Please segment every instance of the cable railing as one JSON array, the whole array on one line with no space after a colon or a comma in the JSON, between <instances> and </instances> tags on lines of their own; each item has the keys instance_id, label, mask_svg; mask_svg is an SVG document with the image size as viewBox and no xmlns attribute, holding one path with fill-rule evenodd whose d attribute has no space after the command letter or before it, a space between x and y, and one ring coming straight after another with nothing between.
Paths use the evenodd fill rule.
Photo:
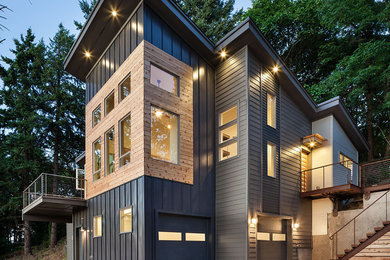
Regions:
<instances>
[{"instance_id":1,"label":"cable railing","mask_svg":"<svg viewBox=\"0 0 390 260\"><path fill-rule=\"evenodd\" d=\"M73 198L84 199L85 178L78 178L51 174L43 173L35 179L23 192L23 209L39 198L43 196L48 196L66 198Z\"/></svg>"},{"instance_id":2,"label":"cable railing","mask_svg":"<svg viewBox=\"0 0 390 260\"><path fill-rule=\"evenodd\" d=\"M387 159L371 162L361 164L361 170L364 186L365 187L375 186L382 185L390 184L390 158Z\"/></svg>"}]
</instances>

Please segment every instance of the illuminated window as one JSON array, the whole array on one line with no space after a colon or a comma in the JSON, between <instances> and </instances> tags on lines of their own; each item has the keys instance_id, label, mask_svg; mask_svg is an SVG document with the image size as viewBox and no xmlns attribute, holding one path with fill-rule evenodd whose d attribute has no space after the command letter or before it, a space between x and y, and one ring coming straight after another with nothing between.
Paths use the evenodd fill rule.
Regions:
<instances>
[{"instance_id":1,"label":"illuminated window","mask_svg":"<svg viewBox=\"0 0 390 260\"><path fill-rule=\"evenodd\" d=\"M352 170L353 161L348 157L342 153L340 153L339 157L339 161L341 164L342 165L350 170Z\"/></svg>"},{"instance_id":2,"label":"illuminated window","mask_svg":"<svg viewBox=\"0 0 390 260\"><path fill-rule=\"evenodd\" d=\"M236 105L224 111L219 114L219 160L222 161L226 159L234 157L238 154L238 148L237 135L238 131L237 126L238 128L237 119L237 105Z\"/></svg>"},{"instance_id":3,"label":"illuminated window","mask_svg":"<svg viewBox=\"0 0 390 260\"><path fill-rule=\"evenodd\" d=\"M102 217L101 215L99 216L94 216L93 221L93 237L101 237L102 235Z\"/></svg>"},{"instance_id":4,"label":"illuminated window","mask_svg":"<svg viewBox=\"0 0 390 260\"><path fill-rule=\"evenodd\" d=\"M151 106L151 154L152 158L161 160L177 164L178 162L178 145L179 141L178 136L179 121L179 117L172 113L166 111L162 109Z\"/></svg>"},{"instance_id":5,"label":"illuminated window","mask_svg":"<svg viewBox=\"0 0 390 260\"><path fill-rule=\"evenodd\" d=\"M132 232L132 207L127 207L129 208L121 209L120 212L120 231L121 233Z\"/></svg>"},{"instance_id":6,"label":"illuminated window","mask_svg":"<svg viewBox=\"0 0 390 260\"><path fill-rule=\"evenodd\" d=\"M275 241L286 241L286 234L282 234L274 233L272 235L272 240Z\"/></svg>"},{"instance_id":7,"label":"illuminated window","mask_svg":"<svg viewBox=\"0 0 390 260\"><path fill-rule=\"evenodd\" d=\"M266 241L270 241L270 233L262 232L257 232L257 240Z\"/></svg>"},{"instance_id":8,"label":"illuminated window","mask_svg":"<svg viewBox=\"0 0 390 260\"><path fill-rule=\"evenodd\" d=\"M97 125L101 120L101 109L100 105L93 111L92 115L93 119L92 118L93 126L93 127Z\"/></svg>"},{"instance_id":9,"label":"illuminated window","mask_svg":"<svg viewBox=\"0 0 390 260\"><path fill-rule=\"evenodd\" d=\"M176 95L178 95L178 86L179 84L178 77L171 74L153 65L151 65L151 76L150 83L158 87Z\"/></svg>"},{"instance_id":10,"label":"illuminated window","mask_svg":"<svg viewBox=\"0 0 390 260\"><path fill-rule=\"evenodd\" d=\"M158 240L163 241L182 241L182 233L180 232L167 232L159 231L158 234Z\"/></svg>"},{"instance_id":11,"label":"illuminated window","mask_svg":"<svg viewBox=\"0 0 390 260\"><path fill-rule=\"evenodd\" d=\"M276 128L276 98L275 96L270 94L271 93L267 93L267 125Z\"/></svg>"},{"instance_id":12,"label":"illuminated window","mask_svg":"<svg viewBox=\"0 0 390 260\"><path fill-rule=\"evenodd\" d=\"M270 143L268 143L267 146L267 175L271 177L276 177L275 168L275 164L276 148L274 144Z\"/></svg>"},{"instance_id":13,"label":"illuminated window","mask_svg":"<svg viewBox=\"0 0 390 260\"><path fill-rule=\"evenodd\" d=\"M105 103L105 115L109 114L114 108L114 92L112 92L107 98L106 96Z\"/></svg>"},{"instance_id":14,"label":"illuminated window","mask_svg":"<svg viewBox=\"0 0 390 260\"><path fill-rule=\"evenodd\" d=\"M120 134L119 132L120 138L120 146L119 150L120 162L120 166L126 165L126 164L130 163L131 143L131 125L130 114L123 119L119 122L120 128Z\"/></svg>"},{"instance_id":15,"label":"illuminated window","mask_svg":"<svg viewBox=\"0 0 390 260\"><path fill-rule=\"evenodd\" d=\"M206 241L206 238L205 233L185 233L185 239L186 241L201 242Z\"/></svg>"},{"instance_id":16,"label":"illuminated window","mask_svg":"<svg viewBox=\"0 0 390 260\"><path fill-rule=\"evenodd\" d=\"M101 142L100 137L98 140L93 143L93 179L94 181L100 179L101 175Z\"/></svg>"},{"instance_id":17,"label":"illuminated window","mask_svg":"<svg viewBox=\"0 0 390 260\"><path fill-rule=\"evenodd\" d=\"M119 102L120 102L130 94L131 90L131 79L129 74L126 79L122 81L119 85Z\"/></svg>"},{"instance_id":18,"label":"illuminated window","mask_svg":"<svg viewBox=\"0 0 390 260\"><path fill-rule=\"evenodd\" d=\"M114 172L115 168L115 152L114 133L114 128L111 128L105 135L105 161L106 169L105 167L106 174L110 174L110 173Z\"/></svg>"}]
</instances>

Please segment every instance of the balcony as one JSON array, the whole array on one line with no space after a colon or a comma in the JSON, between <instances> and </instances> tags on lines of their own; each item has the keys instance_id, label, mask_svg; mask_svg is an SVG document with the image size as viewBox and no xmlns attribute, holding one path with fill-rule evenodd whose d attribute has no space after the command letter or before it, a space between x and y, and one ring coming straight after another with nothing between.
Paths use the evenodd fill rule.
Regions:
<instances>
[{"instance_id":1,"label":"balcony","mask_svg":"<svg viewBox=\"0 0 390 260\"><path fill-rule=\"evenodd\" d=\"M23 205L22 216L23 220L36 221L72 222L72 214L74 210L85 208L87 207L87 203L84 197L85 180L83 176L83 170L78 169L76 173L76 178L72 177L43 173L26 188L23 193Z\"/></svg>"}]
</instances>

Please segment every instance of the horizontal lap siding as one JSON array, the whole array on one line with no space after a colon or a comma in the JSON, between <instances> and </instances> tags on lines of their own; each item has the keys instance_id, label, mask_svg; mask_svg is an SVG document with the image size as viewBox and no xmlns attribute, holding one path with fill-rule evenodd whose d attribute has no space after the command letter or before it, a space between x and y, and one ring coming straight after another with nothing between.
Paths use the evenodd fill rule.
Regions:
<instances>
[{"instance_id":1,"label":"horizontal lap siding","mask_svg":"<svg viewBox=\"0 0 390 260\"><path fill-rule=\"evenodd\" d=\"M302 247L311 248L311 201L301 200L299 186L299 172L301 168L301 138L311 134L311 122L291 99L286 92L281 90L281 128L280 132L281 154L281 161L280 159L281 171L280 190L283 191L280 198L281 214L293 216L296 222L300 224L299 230L293 232L293 241L294 247Z\"/></svg>"},{"instance_id":2,"label":"horizontal lap siding","mask_svg":"<svg viewBox=\"0 0 390 260\"><path fill-rule=\"evenodd\" d=\"M216 109L218 113L238 104L238 157L232 158L218 163L216 167L216 259L246 259L247 255L247 150L248 145L247 134L247 109L248 105L247 96L247 47L245 47L230 57L217 68L216 73ZM218 148L216 153L219 153Z\"/></svg>"},{"instance_id":3,"label":"horizontal lap siding","mask_svg":"<svg viewBox=\"0 0 390 260\"><path fill-rule=\"evenodd\" d=\"M214 69L201 58L198 54L194 52L184 40L180 38L178 34L161 19L161 17L145 5L144 14L144 39L176 58L189 65L193 68L193 136L194 143L193 152L193 185L186 184L149 177L145 177L145 186L146 192L145 201L146 219L145 223L146 227L146 236L148 242L145 249L146 255L146 259L154 259L155 255L154 247L156 230L155 229L155 217L156 211L164 211L175 212L179 214L188 214L201 215L209 218L211 236L208 240L209 246L209 259L214 259L214 220L215 198L215 159L214 155L215 145L215 132L214 134L215 109Z\"/></svg>"},{"instance_id":4,"label":"horizontal lap siding","mask_svg":"<svg viewBox=\"0 0 390 260\"><path fill-rule=\"evenodd\" d=\"M83 239L83 259L129 259L134 260L141 259L145 259L144 250L145 239L144 232L144 202L143 198L144 188L144 177L142 177L117 187L88 200L88 207L86 210L78 211L73 214L74 228L74 233L76 236L76 228L81 227L87 230L84 234L88 239ZM120 234L120 209L128 206L133 206L133 232L130 233ZM97 238L93 238L93 216L102 215L102 236ZM76 242L74 238L74 248L76 248Z\"/></svg>"}]
</instances>

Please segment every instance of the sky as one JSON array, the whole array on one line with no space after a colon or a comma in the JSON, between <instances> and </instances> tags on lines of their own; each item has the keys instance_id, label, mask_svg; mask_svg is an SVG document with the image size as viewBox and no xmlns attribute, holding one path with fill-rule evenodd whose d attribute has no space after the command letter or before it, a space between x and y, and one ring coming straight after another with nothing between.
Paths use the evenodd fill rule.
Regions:
<instances>
[{"instance_id":1,"label":"sky","mask_svg":"<svg viewBox=\"0 0 390 260\"><path fill-rule=\"evenodd\" d=\"M53 38L58 29L58 25L61 23L74 34L78 36L78 32L75 27L73 22L74 20L83 21L82 13L78 5L78 0L2 0L1 3L7 5L12 11L6 10L2 15L6 17L6 19L0 21L9 30L0 30L0 37L1 39L5 38L7 40L0 44L0 56L12 57L11 51L8 51L14 47L13 39L17 38L20 39L20 34L25 34L28 28L31 28L36 37L36 40L43 39L45 43L48 43L50 38ZM243 8L245 11L251 4L251 0L235 0L235 9Z\"/></svg>"}]
</instances>

